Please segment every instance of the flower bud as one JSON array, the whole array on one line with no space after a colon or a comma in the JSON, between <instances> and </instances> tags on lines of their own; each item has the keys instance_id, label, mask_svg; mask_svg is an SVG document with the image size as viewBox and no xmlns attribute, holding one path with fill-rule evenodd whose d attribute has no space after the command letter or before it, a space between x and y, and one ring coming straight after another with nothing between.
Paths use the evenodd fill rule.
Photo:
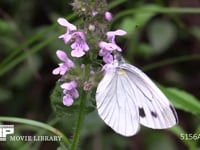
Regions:
<instances>
[{"instance_id":1,"label":"flower bud","mask_svg":"<svg viewBox=\"0 0 200 150\"><path fill-rule=\"evenodd\" d=\"M105 14L105 18L107 21L111 21L112 19L112 14L111 13L107 11L108 12L105 12L104 16Z\"/></svg>"}]
</instances>

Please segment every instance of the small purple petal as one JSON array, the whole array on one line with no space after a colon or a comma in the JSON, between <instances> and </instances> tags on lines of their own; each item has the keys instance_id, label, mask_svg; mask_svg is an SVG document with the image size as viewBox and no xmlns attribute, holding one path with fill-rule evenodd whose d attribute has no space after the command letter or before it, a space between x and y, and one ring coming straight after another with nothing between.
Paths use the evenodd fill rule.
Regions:
<instances>
[{"instance_id":1,"label":"small purple petal","mask_svg":"<svg viewBox=\"0 0 200 150\"><path fill-rule=\"evenodd\" d=\"M62 84L61 87L62 88L66 90L73 90L71 89L76 88L77 84L75 81L70 81L72 82L67 82Z\"/></svg>"},{"instance_id":2,"label":"small purple petal","mask_svg":"<svg viewBox=\"0 0 200 150\"><path fill-rule=\"evenodd\" d=\"M71 35L76 39L80 39L84 41L85 41L85 36L83 32L75 32Z\"/></svg>"},{"instance_id":3,"label":"small purple petal","mask_svg":"<svg viewBox=\"0 0 200 150\"><path fill-rule=\"evenodd\" d=\"M74 66L74 63L70 60L65 52L61 50L57 50L56 53L57 57L64 62L65 62L65 66L68 68L70 68Z\"/></svg>"},{"instance_id":4,"label":"small purple petal","mask_svg":"<svg viewBox=\"0 0 200 150\"><path fill-rule=\"evenodd\" d=\"M57 57L64 62L66 62L68 59L67 55L64 51L60 50L57 50L56 53Z\"/></svg>"},{"instance_id":5,"label":"small purple petal","mask_svg":"<svg viewBox=\"0 0 200 150\"><path fill-rule=\"evenodd\" d=\"M62 26L69 28L68 29L72 31L73 30L77 30L76 26L70 23L64 18L58 18L57 22Z\"/></svg>"},{"instance_id":6,"label":"small purple petal","mask_svg":"<svg viewBox=\"0 0 200 150\"><path fill-rule=\"evenodd\" d=\"M61 50L57 50L56 53L57 57L62 61L64 62L62 63L61 64L60 62L59 67L56 68L51 72L55 75L59 75L57 74L63 75L72 67L74 66L74 63L68 58L66 53L65 52Z\"/></svg>"},{"instance_id":7,"label":"small purple petal","mask_svg":"<svg viewBox=\"0 0 200 150\"><path fill-rule=\"evenodd\" d=\"M113 67L113 65L112 64L105 64L102 68L102 70L105 74L109 69L110 71Z\"/></svg>"},{"instance_id":8,"label":"small purple petal","mask_svg":"<svg viewBox=\"0 0 200 150\"><path fill-rule=\"evenodd\" d=\"M51 72L55 75L59 75L57 74L64 75L66 72L67 71L70 69L67 67L66 66L64 63L60 63L59 65L60 66L56 68Z\"/></svg>"},{"instance_id":9,"label":"small purple petal","mask_svg":"<svg viewBox=\"0 0 200 150\"><path fill-rule=\"evenodd\" d=\"M106 54L108 55L103 56L103 59L106 64L109 64L113 62L113 56L110 54Z\"/></svg>"},{"instance_id":10,"label":"small purple petal","mask_svg":"<svg viewBox=\"0 0 200 150\"><path fill-rule=\"evenodd\" d=\"M57 75L60 73L60 68L59 67L55 68L52 72L52 74Z\"/></svg>"},{"instance_id":11,"label":"small purple petal","mask_svg":"<svg viewBox=\"0 0 200 150\"><path fill-rule=\"evenodd\" d=\"M121 36L126 34L126 31L122 30L123 29L119 29L115 31L110 31L106 33L108 37L112 36L119 35Z\"/></svg>"},{"instance_id":12,"label":"small purple petal","mask_svg":"<svg viewBox=\"0 0 200 150\"><path fill-rule=\"evenodd\" d=\"M95 16L99 13L97 11L92 11L92 16Z\"/></svg>"},{"instance_id":13,"label":"small purple petal","mask_svg":"<svg viewBox=\"0 0 200 150\"><path fill-rule=\"evenodd\" d=\"M71 46L72 49L79 50L80 49L84 51L88 51L89 49L89 45L88 47L87 43L83 42L85 41L76 40Z\"/></svg>"},{"instance_id":14,"label":"small purple petal","mask_svg":"<svg viewBox=\"0 0 200 150\"><path fill-rule=\"evenodd\" d=\"M107 21L111 21L112 19L112 14L111 13L107 11L108 12L105 12L104 16L105 14L105 18Z\"/></svg>"},{"instance_id":15,"label":"small purple petal","mask_svg":"<svg viewBox=\"0 0 200 150\"><path fill-rule=\"evenodd\" d=\"M67 67L64 63L60 63L59 65L60 71L60 75L64 75L69 69L69 67Z\"/></svg>"},{"instance_id":16,"label":"small purple petal","mask_svg":"<svg viewBox=\"0 0 200 150\"><path fill-rule=\"evenodd\" d=\"M100 43L99 41L99 46L102 50L103 49L110 51L116 50L117 48L116 44L104 42L105 41L101 41Z\"/></svg>"},{"instance_id":17,"label":"small purple petal","mask_svg":"<svg viewBox=\"0 0 200 150\"><path fill-rule=\"evenodd\" d=\"M70 82L71 84L74 88L77 87L77 82L73 80L73 81Z\"/></svg>"},{"instance_id":18,"label":"small purple petal","mask_svg":"<svg viewBox=\"0 0 200 150\"><path fill-rule=\"evenodd\" d=\"M69 68L73 67L74 65L74 64L69 58L66 62Z\"/></svg>"},{"instance_id":19,"label":"small purple petal","mask_svg":"<svg viewBox=\"0 0 200 150\"><path fill-rule=\"evenodd\" d=\"M82 47L84 51L88 51L89 49L89 47L85 41L83 44L82 42Z\"/></svg>"},{"instance_id":20,"label":"small purple petal","mask_svg":"<svg viewBox=\"0 0 200 150\"><path fill-rule=\"evenodd\" d=\"M85 36L83 32L74 32L73 34L73 38L75 38L75 41L72 45L71 43L72 52L71 50L71 55L74 57L81 57L86 54L84 53L89 50L89 46L87 44L85 40Z\"/></svg>"},{"instance_id":21,"label":"small purple petal","mask_svg":"<svg viewBox=\"0 0 200 150\"><path fill-rule=\"evenodd\" d=\"M74 57L81 57L85 55L85 52L81 49L77 50L79 49L76 49L71 51L71 56Z\"/></svg>"},{"instance_id":22,"label":"small purple petal","mask_svg":"<svg viewBox=\"0 0 200 150\"><path fill-rule=\"evenodd\" d=\"M66 44L67 44L71 41L72 37L72 35L66 32L66 33L59 36L59 38L63 38L63 39L65 43Z\"/></svg>"},{"instance_id":23,"label":"small purple petal","mask_svg":"<svg viewBox=\"0 0 200 150\"><path fill-rule=\"evenodd\" d=\"M79 96L78 90L74 88L75 89L73 89L70 91L70 95L74 98L78 98Z\"/></svg>"},{"instance_id":24,"label":"small purple petal","mask_svg":"<svg viewBox=\"0 0 200 150\"><path fill-rule=\"evenodd\" d=\"M68 95L63 96L63 104L67 106L71 106L73 104L73 100L71 96L72 95L66 94Z\"/></svg>"},{"instance_id":25,"label":"small purple petal","mask_svg":"<svg viewBox=\"0 0 200 150\"><path fill-rule=\"evenodd\" d=\"M99 56L103 56L107 54L108 52L108 51L104 49L100 49L99 54Z\"/></svg>"}]
</instances>

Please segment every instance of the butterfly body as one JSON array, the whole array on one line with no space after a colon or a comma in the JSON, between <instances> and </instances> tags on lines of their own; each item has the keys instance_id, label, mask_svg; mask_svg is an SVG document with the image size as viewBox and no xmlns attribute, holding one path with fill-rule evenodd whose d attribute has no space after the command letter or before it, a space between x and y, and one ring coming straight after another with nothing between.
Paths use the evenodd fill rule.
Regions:
<instances>
[{"instance_id":1,"label":"butterfly body","mask_svg":"<svg viewBox=\"0 0 200 150\"><path fill-rule=\"evenodd\" d=\"M97 111L102 120L116 132L124 136L131 136L136 134L140 128L140 124L155 129L160 129L169 128L175 125L178 121L176 111L167 98L150 79L150 78L137 68L131 65L126 63L121 56L116 56L114 60L113 64L109 65L103 78L97 87L96 96Z\"/></svg>"}]
</instances>

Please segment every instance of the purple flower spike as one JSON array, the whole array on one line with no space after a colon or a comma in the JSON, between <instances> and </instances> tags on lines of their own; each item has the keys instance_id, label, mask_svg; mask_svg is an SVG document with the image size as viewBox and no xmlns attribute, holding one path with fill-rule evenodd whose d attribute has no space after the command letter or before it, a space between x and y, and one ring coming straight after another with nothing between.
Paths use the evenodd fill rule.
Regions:
<instances>
[{"instance_id":1,"label":"purple flower spike","mask_svg":"<svg viewBox=\"0 0 200 150\"><path fill-rule=\"evenodd\" d=\"M75 32L76 29L77 31L77 27L74 25L70 23L65 19L64 18L60 18L57 20L60 25L66 27L66 33L59 36L59 38L62 38L64 40L65 44L69 44L70 42L72 50L71 53L71 55L74 57L81 57L86 54L84 53L89 50L89 47L87 43L86 42L85 36L83 32L78 32L80 31ZM74 43L71 42L74 41Z\"/></svg>"},{"instance_id":2,"label":"purple flower spike","mask_svg":"<svg viewBox=\"0 0 200 150\"><path fill-rule=\"evenodd\" d=\"M74 100L72 99L80 97L79 96L79 94L76 88L77 87L77 83L74 81L70 81L72 82L67 82L62 84L61 87L63 90L63 94L66 96L63 96L63 104L67 106L71 106L73 104Z\"/></svg>"},{"instance_id":3,"label":"purple flower spike","mask_svg":"<svg viewBox=\"0 0 200 150\"><path fill-rule=\"evenodd\" d=\"M59 18L57 21L60 25L66 27L66 33L59 36L59 38L63 38L64 42L67 44L71 41L72 37L72 31L77 30L76 26L70 23L65 19L63 18Z\"/></svg>"},{"instance_id":4,"label":"purple flower spike","mask_svg":"<svg viewBox=\"0 0 200 150\"><path fill-rule=\"evenodd\" d=\"M75 32L73 35L74 39L75 37L75 41L71 46L71 47L73 50L71 51L71 55L74 57L81 57L86 54L84 53L89 50L89 47L87 43L86 42L85 37L83 32Z\"/></svg>"},{"instance_id":5,"label":"purple flower spike","mask_svg":"<svg viewBox=\"0 0 200 150\"><path fill-rule=\"evenodd\" d=\"M57 74L63 75L71 68L74 66L74 63L68 58L66 53L65 52L61 50L57 50L56 53L57 57L62 61L64 62L62 63L61 64L60 62L59 67L56 68L51 72L55 75L59 75Z\"/></svg>"}]
</instances>

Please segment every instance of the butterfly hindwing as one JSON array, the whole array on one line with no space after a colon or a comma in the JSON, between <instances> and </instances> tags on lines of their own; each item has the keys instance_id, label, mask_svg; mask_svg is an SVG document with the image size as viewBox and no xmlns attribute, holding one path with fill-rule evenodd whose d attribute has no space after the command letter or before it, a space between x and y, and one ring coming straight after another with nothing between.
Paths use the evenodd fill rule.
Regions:
<instances>
[{"instance_id":1,"label":"butterfly hindwing","mask_svg":"<svg viewBox=\"0 0 200 150\"><path fill-rule=\"evenodd\" d=\"M130 86L133 91L133 96L132 100L134 101L137 106L139 113L140 119L140 123L145 126L156 129L160 129L169 128L175 125L178 121L176 111L167 98L151 80L151 79L140 70L137 68L129 64L123 63L125 64L120 65L119 68L124 69L126 73L127 79L130 83L129 88Z\"/></svg>"}]
</instances>

